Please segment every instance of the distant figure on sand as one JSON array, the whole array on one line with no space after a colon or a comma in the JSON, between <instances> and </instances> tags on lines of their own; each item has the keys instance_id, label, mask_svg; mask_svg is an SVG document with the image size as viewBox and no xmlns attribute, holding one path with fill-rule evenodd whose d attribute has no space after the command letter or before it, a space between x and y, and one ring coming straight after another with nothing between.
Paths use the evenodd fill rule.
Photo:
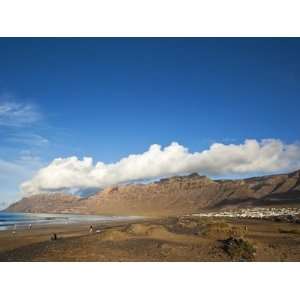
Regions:
<instances>
[{"instance_id":1,"label":"distant figure on sand","mask_svg":"<svg viewBox=\"0 0 300 300\"><path fill-rule=\"evenodd\" d=\"M50 238L53 242L53 240L57 240L57 234L56 233L52 233L51 238Z\"/></svg>"},{"instance_id":2,"label":"distant figure on sand","mask_svg":"<svg viewBox=\"0 0 300 300\"><path fill-rule=\"evenodd\" d=\"M17 226L18 225L14 224L14 228L12 232L12 234L15 234L16 232Z\"/></svg>"},{"instance_id":3,"label":"distant figure on sand","mask_svg":"<svg viewBox=\"0 0 300 300\"><path fill-rule=\"evenodd\" d=\"M29 224L28 229L31 230L32 228L32 224Z\"/></svg>"},{"instance_id":4,"label":"distant figure on sand","mask_svg":"<svg viewBox=\"0 0 300 300\"><path fill-rule=\"evenodd\" d=\"M90 225L89 230L90 233L93 233L93 227L94 226Z\"/></svg>"}]
</instances>

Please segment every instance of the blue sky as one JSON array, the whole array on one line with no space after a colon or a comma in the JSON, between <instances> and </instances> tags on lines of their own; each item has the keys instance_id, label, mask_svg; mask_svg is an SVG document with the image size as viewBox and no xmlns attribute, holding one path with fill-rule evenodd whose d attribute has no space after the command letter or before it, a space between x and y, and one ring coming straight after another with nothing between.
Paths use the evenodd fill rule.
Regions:
<instances>
[{"instance_id":1,"label":"blue sky","mask_svg":"<svg viewBox=\"0 0 300 300\"><path fill-rule=\"evenodd\" d=\"M298 143L300 128L299 116L300 106L300 39L261 39L208 39L202 38L158 39L70 39L26 39L0 38L0 105L11 105L7 113L0 115L0 160L2 164L11 163L8 176L6 164L0 177L2 201L10 201L18 196L19 183L30 178L39 169L58 157L91 157L96 161L111 163L131 154L144 152L153 144L168 145L174 141L194 152L208 149L213 142L239 144L246 139L278 139L286 144ZM16 165L23 170L14 171ZM8 116L13 111L18 112Z\"/></svg>"}]
</instances>

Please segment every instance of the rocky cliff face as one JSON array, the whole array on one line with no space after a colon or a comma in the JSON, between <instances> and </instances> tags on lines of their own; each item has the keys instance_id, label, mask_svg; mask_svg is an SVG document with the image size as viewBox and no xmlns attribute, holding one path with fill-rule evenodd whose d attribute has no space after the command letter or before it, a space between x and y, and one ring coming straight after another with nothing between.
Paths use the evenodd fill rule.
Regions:
<instances>
[{"instance_id":1,"label":"rocky cliff face","mask_svg":"<svg viewBox=\"0 0 300 300\"><path fill-rule=\"evenodd\" d=\"M52 194L38 195L25 198L9 207L6 211L38 212L59 213L57 212L72 213L110 214L153 215L167 215L193 213L209 209L228 207L265 206L272 205L283 205L287 206L300 204L300 170L289 174L277 175L258 177L241 180L212 180L207 177L196 174L192 174L188 176L177 176L165 179L149 184L133 184L122 186L110 187L94 195L87 198L81 198L73 196L60 194Z\"/></svg>"}]
</instances>

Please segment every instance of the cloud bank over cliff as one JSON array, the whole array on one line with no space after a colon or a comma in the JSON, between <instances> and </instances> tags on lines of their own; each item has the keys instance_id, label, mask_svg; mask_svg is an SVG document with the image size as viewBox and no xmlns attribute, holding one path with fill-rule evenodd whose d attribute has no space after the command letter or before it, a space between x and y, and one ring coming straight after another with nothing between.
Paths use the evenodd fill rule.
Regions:
<instances>
[{"instance_id":1,"label":"cloud bank over cliff","mask_svg":"<svg viewBox=\"0 0 300 300\"><path fill-rule=\"evenodd\" d=\"M93 159L89 157L85 157L81 160L75 156L64 158L56 158L47 166L39 170L32 179L21 184L21 189L25 195L30 195L45 192L53 192L61 190L78 191L93 188L103 188L107 186L126 182L151 179L185 173L198 172L201 174L211 176L244 176L248 174L258 174L284 172L294 170L300 167L300 144L296 143L292 144L286 144L277 139L267 139L259 141L251 139L247 139L241 144L230 144L214 143L206 150L199 152L190 152L189 149L175 142L164 148L157 144L152 144L146 152L139 154L132 154L114 163L106 164L102 162L93 163Z\"/></svg>"}]
</instances>

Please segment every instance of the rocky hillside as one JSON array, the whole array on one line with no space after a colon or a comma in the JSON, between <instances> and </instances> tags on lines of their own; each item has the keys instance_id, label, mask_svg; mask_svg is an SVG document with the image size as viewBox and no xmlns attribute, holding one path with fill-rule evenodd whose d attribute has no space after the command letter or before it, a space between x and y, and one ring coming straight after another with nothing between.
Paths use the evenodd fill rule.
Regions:
<instances>
[{"instance_id":1,"label":"rocky hillside","mask_svg":"<svg viewBox=\"0 0 300 300\"><path fill-rule=\"evenodd\" d=\"M222 207L272 206L278 205L289 206L300 204L300 170L289 174L256 177L242 180L212 180L207 177L196 174L192 174L187 176L177 176L165 179L149 184L133 184L108 188L94 195L87 198L81 198L73 196L61 194L44 194L25 198L9 207L6 211L59 213L60 212L69 213L112 214L153 215L168 215L189 213L193 213L209 209L224 208Z\"/></svg>"},{"instance_id":2,"label":"rocky hillside","mask_svg":"<svg viewBox=\"0 0 300 300\"><path fill-rule=\"evenodd\" d=\"M55 213L68 212L68 210L72 210L80 199L80 197L75 196L67 194L59 193L47 193L45 194L41 194L28 197L25 197L20 201L13 204L5 210L7 211L16 212L45 213Z\"/></svg>"}]
</instances>

